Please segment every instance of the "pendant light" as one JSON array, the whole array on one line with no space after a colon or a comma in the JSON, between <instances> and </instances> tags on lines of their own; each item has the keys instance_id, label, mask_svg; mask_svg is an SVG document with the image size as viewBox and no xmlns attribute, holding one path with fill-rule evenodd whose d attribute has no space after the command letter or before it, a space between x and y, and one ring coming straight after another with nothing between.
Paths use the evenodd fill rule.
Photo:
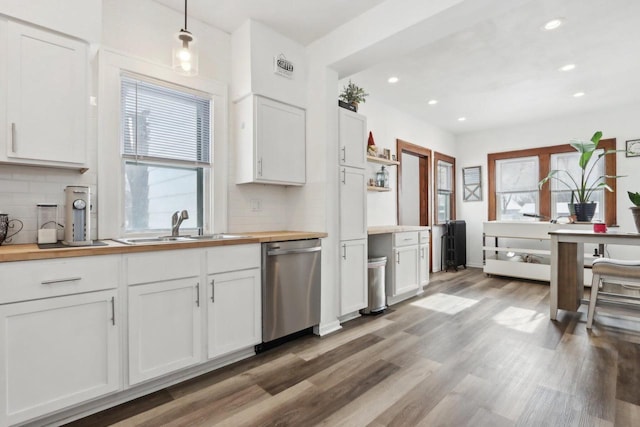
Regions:
<instances>
[{"instance_id":1,"label":"pendant light","mask_svg":"<svg viewBox=\"0 0 640 427\"><path fill-rule=\"evenodd\" d=\"M187 30L187 0L185 0L184 15L184 28L179 31L175 36L175 39L173 51L173 69L178 73L189 76L194 76L198 74L198 55L196 41L195 37Z\"/></svg>"}]
</instances>

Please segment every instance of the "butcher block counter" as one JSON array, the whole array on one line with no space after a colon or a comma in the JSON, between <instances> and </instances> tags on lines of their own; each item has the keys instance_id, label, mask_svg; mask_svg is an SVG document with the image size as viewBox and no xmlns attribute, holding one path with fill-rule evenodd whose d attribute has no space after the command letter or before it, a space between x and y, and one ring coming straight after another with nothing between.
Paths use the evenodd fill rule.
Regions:
<instances>
[{"instance_id":1,"label":"butcher block counter","mask_svg":"<svg viewBox=\"0 0 640 427\"><path fill-rule=\"evenodd\" d=\"M183 248L198 248L281 241L321 238L327 237L327 233L302 231L270 231L266 232L256 232L236 233L244 237L231 239L184 241L172 243L161 242L131 245L122 243L112 240L101 240L103 246L68 247L48 249L39 249L37 244L25 244L0 246L0 262L4 262L49 259L88 256L131 253L172 250Z\"/></svg>"}]
</instances>

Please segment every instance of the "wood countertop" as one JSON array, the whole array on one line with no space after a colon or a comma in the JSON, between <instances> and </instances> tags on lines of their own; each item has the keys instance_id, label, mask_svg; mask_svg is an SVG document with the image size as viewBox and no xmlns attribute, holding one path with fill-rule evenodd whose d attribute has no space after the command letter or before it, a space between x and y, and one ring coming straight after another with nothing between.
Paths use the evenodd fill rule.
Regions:
<instances>
[{"instance_id":1,"label":"wood countertop","mask_svg":"<svg viewBox=\"0 0 640 427\"><path fill-rule=\"evenodd\" d=\"M430 226L418 226L396 225L388 225L386 226L376 226L368 227L368 235L384 234L389 233L401 232L410 231L426 231L430 230Z\"/></svg>"},{"instance_id":2,"label":"wood countertop","mask_svg":"<svg viewBox=\"0 0 640 427\"><path fill-rule=\"evenodd\" d=\"M268 232L256 232L236 233L247 237L235 239L221 240L205 240L171 243L167 242L129 245L111 240L101 240L107 246L90 246L47 249L39 249L36 244L5 245L0 247L0 262L7 262L88 256L118 254L196 248L223 246L242 244L259 243L319 238L327 237L327 233L300 231L272 231Z\"/></svg>"}]
</instances>

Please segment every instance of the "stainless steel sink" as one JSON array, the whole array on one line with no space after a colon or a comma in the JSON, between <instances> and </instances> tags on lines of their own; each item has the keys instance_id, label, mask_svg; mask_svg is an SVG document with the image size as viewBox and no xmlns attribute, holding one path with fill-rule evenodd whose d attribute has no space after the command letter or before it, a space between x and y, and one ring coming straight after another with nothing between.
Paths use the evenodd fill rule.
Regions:
<instances>
[{"instance_id":1,"label":"stainless steel sink","mask_svg":"<svg viewBox=\"0 0 640 427\"><path fill-rule=\"evenodd\" d=\"M130 245L152 244L175 243L180 243L207 240L217 240L236 239L245 238L249 236L241 235L220 233L219 234L192 236L169 236L147 237L138 237L115 239L112 240L125 244Z\"/></svg>"},{"instance_id":2,"label":"stainless steel sink","mask_svg":"<svg viewBox=\"0 0 640 427\"><path fill-rule=\"evenodd\" d=\"M156 237L137 237L117 239L112 239L118 242L130 245L145 244L167 243L186 242L194 240L187 236L160 236Z\"/></svg>"},{"instance_id":3,"label":"stainless steel sink","mask_svg":"<svg viewBox=\"0 0 640 427\"><path fill-rule=\"evenodd\" d=\"M246 238L250 236L244 235L228 234L224 233L220 233L218 234L205 235L193 236L189 236L190 239L199 240L214 240L233 239L237 239Z\"/></svg>"}]
</instances>

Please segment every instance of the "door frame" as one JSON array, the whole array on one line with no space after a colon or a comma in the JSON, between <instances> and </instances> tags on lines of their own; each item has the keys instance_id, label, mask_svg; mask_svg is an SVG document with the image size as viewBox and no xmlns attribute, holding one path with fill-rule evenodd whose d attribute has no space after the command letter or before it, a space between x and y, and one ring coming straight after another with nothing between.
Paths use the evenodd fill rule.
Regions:
<instances>
[{"instance_id":1,"label":"door frame","mask_svg":"<svg viewBox=\"0 0 640 427\"><path fill-rule=\"evenodd\" d=\"M401 216L400 196L402 191L402 152L419 157L420 161L419 165L420 181L419 185L420 189L420 226L431 226L430 209L429 211L431 193L429 183L432 179L431 172L432 150L400 139L396 139L396 147L397 159L399 163L397 167L397 183L398 189L396 202L398 223ZM433 240L430 236L429 243L429 272L433 270L432 249ZM430 235L432 234L430 229Z\"/></svg>"}]
</instances>

